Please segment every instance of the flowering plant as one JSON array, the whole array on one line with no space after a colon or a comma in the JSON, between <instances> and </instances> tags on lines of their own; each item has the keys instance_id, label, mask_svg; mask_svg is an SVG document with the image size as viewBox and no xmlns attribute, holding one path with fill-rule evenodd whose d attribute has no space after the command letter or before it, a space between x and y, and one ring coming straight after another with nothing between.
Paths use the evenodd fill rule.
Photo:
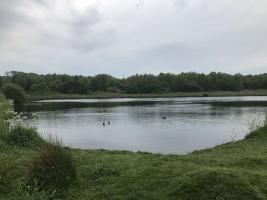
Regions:
<instances>
[{"instance_id":1,"label":"flowering plant","mask_svg":"<svg viewBox=\"0 0 267 200\"><path fill-rule=\"evenodd\" d=\"M4 120L4 123L7 124L10 129L11 129L16 126L19 125L21 125L23 121L27 120L28 118L28 116L20 112L21 113L17 112L13 111L15 110L8 110L6 113L7 119ZM40 116L36 113L32 113L30 117L35 120L39 119Z\"/></svg>"}]
</instances>

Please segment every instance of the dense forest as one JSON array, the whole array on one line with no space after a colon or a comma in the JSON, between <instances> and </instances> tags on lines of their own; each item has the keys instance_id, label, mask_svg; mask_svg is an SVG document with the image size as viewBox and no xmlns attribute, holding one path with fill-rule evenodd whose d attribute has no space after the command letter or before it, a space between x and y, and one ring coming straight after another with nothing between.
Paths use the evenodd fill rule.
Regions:
<instances>
[{"instance_id":1,"label":"dense forest","mask_svg":"<svg viewBox=\"0 0 267 200\"><path fill-rule=\"evenodd\" d=\"M37 74L12 71L13 72L7 72L5 76L0 76L0 87L8 83L12 83L20 86L29 94L48 94L52 93L73 94L90 94L96 92L129 93L127 94L140 94L176 92L226 91L254 90L255 89L267 89L267 73L256 75L247 75L237 74L233 75L222 73L212 72L208 74L198 73L192 72L176 74L166 73L162 73L158 75L145 74L143 75L134 75L127 78L117 78L104 74L93 76L76 76L52 74L42 75Z\"/></svg>"}]
</instances>

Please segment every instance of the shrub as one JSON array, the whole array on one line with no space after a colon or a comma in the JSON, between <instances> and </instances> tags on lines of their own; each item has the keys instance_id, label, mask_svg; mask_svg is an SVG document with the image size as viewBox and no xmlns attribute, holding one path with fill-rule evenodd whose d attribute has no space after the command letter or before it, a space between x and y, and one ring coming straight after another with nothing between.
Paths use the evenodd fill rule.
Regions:
<instances>
[{"instance_id":1,"label":"shrub","mask_svg":"<svg viewBox=\"0 0 267 200\"><path fill-rule=\"evenodd\" d=\"M22 88L18 85L10 83L3 85L3 92L7 99L10 99L14 101L15 107L20 107L24 104L26 99L25 94L25 92L23 88Z\"/></svg>"},{"instance_id":2,"label":"shrub","mask_svg":"<svg viewBox=\"0 0 267 200\"><path fill-rule=\"evenodd\" d=\"M8 111L12 109L12 103L8 101L1 96L1 93L0 95L0 121L8 119L9 117Z\"/></svg>"},{"instance_id":3,"label":"shrub","mask_svg":"<svg viewBox=\"0 0 267 200\"><path fill-rule=\"evenodd\" d=\"M50 142L43 144L40 148L38 154L34 159L30 168L30 174L31 180L34 180L41 189L50 190L65 190L69 188L73 184L75 184L77 179L76 174L76 167L71 153L67 148L62 147L62 143L58 140L54 140L50 139Z\"/></svg>"},{"instance_id":4,"label":"shrub","mask_svg":"<svg viewBox=\"0 0 267 200\"><path fill-rule=\"evenodd\" d=\"M35 128L28 128L21 125L18 125L11 129L10 133L6 135L6 140L8 144L14 145L22 147L30 147L35 146L44 142L44 141L39 134Z\"/></svg>"},{"instance_id":5,"label":"shrub","mask_svg":"<svg viewBox=\"0 0 267 200\"><path fill-rule=\"evenodd\" d=\"M245 200L255 200L262 199L262 197L253 187L248 180L230 171L220 170L200 170L189 174L181 179L180 184L177 184L175 189L169 195L170 199L187 200L207 200L205 199L238 200L240 199Z\"/></svg>"}]
</instances>

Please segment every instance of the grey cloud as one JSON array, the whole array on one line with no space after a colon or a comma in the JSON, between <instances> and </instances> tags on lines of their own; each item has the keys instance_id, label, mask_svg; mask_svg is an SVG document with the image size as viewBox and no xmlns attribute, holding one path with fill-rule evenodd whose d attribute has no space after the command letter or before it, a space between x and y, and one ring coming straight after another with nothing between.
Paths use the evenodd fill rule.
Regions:
<instances>
[{"instance_id":1,"label":"grey cloud","mask_svg":"<svg viewBox=\"0 0 267 200\"><path fill-rule=\"evenodd\" d=\"M6 1L0 1L0 32L6 31L9 28L19 21L23 21L27 19L23 16L23 13L21 13L17 10L21 5L20 1L16 0L10 0Z\"/></svg>"},{"instance_id":2,"label":"grey cloud","mask_svg":"<svg viewBox=\"0 0 267 200\"><path fill-rule=\"evenodd\" d=\"M66 0L6 0L0 2L0 74L10 70L17 70L47 73L51 72L64 73L86 74L109 73L116 76L123 76L138 73L148 73L194 71L202 72L219 71L234 73L240 72L249 73L257 73L266 71L267 37L267 5L267 1L217 0L172 0L168 1L162 0L135 0L131 1L115 0L92 0L88 1Z\"/></svg>"},{"instance_id":3,"label":"grey cloud","mask_svg":"<svg viewBox=\"0 0 267 200\"><path fill-rule=\"evenodd\" d=\"M113 32L112 27L107 27L109 26L103 23L106 23L102 21L101 16L97 9L96 9L88 8L85 13L81 14L76 12L72 12L71 20L67 23L68 29L69 27L70 39L70 43L72 47L82 52L86 52L91 51L98 48L98 47L102 47L108 45L112 40ZM100 31L99 29L100 26Z\"/></svg>"},{"instance_id":4,"label":"grey cloud","mask_svg":"<svg viewBox=\"0 0 267 200\"><path fill-rule=\"evenodd\" d=\"M173 0L174 5L180 7L181 8L185 8L188 4L186 0Z\"/></svg>"},{"instance_id":5,"label":"grey cloud","mask_svg":"<svg viewBox=\"0 0 267 200\"><path fill-rule=\"evenodd\" d=\"M88 8L85 12L81 13L72 8L70 4L66 4L64 10L67 14L62 16L58 13L53 10L53 4L49 4L46 2L45 6L41 8L42 12L46 13L44 25L42 21L36 20L34 25L30 31L35 37L31 42L40 47L49 48L57 49L63 51L65 50L76 51L83 53L88 52L103 46L110 42L110 37L112 37L112 31L110 27L104 27L101 33L98 32L98 28L103 22L101 18L100 14L96 8Z\"/></svg>"},{"instance_id":6,"label":"grey cloud","mask_svg":"<svg viewBox=\"0 0 267 200\"><path fill-rule=\"evenodd\" d=\"M70 16L71 20L70 22L72 26L72 29L78 33L82 33L88 31L85 29L87 29L96 24L100 22L101 21L100 17L100 13L95 9L90 9L92 8L88 9L87 10L85 13L81 14L74 11L72 13L71 18Z\"/></svg>"}]
</instances>

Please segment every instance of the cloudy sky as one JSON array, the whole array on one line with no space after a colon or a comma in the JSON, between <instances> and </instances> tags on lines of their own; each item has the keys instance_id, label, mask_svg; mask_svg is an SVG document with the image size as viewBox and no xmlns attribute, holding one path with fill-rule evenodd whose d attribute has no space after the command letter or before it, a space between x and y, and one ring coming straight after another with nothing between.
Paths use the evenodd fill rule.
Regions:
<instances>
[{"instance_id":1,"label":"cloudy sky","mask_svg":"<svg viewBox=\"0 0 267 200\"><path fill-rule=\"evenodd\" d=\"M232 73L258 73L267 72L267 0L262 0L0 0L0 74L12 70L41 73L60 73L90 75L105 73L120 77L126 76L138 73L150 73L157 74L161 72L169 72L176 73L189 71L204 72L218 71Z\"/></svg>"}]
</instances>

